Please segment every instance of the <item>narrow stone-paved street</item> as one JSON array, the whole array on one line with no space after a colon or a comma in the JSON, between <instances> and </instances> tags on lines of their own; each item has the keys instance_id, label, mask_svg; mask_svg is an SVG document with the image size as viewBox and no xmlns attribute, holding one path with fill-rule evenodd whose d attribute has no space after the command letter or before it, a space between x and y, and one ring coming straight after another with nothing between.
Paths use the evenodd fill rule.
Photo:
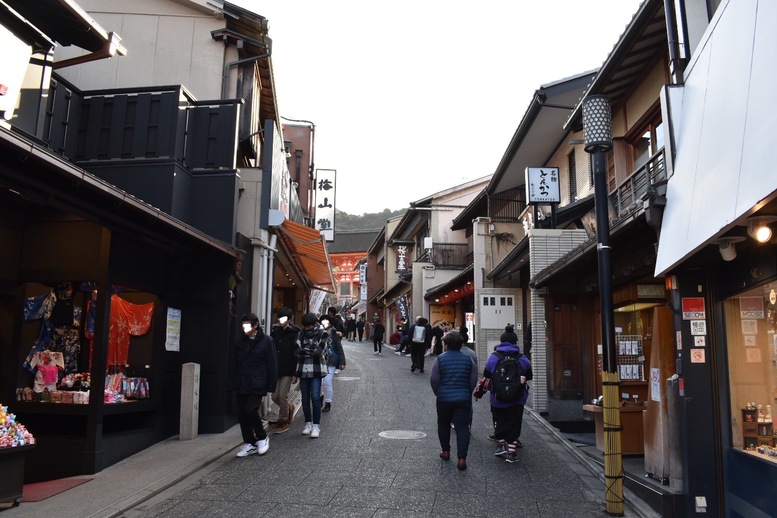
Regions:
<instances>
[{"instance_id":1,"label":"narrow stone-paved street","mask_svg":"<svg viewBox=\"0 0 777 518\"><path fill-rule=\"evenodd\" d=\"M289 432L271 436L269 452L263 456L235 457L233 451L205 476L181 490L168 491L126 513L128 517L252 516L381 517L443 516L494 517L572 517L604 515L604 491L600 484L527 411L517 465L506 463L502 457L494 457L495 443L486 438L490 431L490 410L486 399L474 403L474 422L466 472L457 470L455 461L445 462L438 457L435 400L428 381L434 357L429 357L425 374L410 373L410 359L385 348L381 357L373 354L371 343L343 341L349 367L335 377L335 391L332 412L322 414L321 437L315 440L300 434L304 419L299 411ZM382 437L381 431L421 432L394 435L422 437L403 439ZM455 459L455 441L450 455Z\"/></svg>"}]
</instances>

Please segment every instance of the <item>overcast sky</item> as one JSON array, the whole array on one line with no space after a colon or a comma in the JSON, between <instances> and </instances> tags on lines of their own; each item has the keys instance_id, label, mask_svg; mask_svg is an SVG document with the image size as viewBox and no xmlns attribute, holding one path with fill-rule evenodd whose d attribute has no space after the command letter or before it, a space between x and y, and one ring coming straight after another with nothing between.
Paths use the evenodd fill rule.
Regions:
<instances>
[{"instance_id":1,"label":"overcast sky","mask_svg":"<svg viewBox=\"0 0 777 518\"><path fill-rule=\"evenodd\" d=\"M355 0L233 0L237 4L269 19L278 106L283 117L312 121L315 125L315 167L337 170L337 209L356 215L404 208L414 201L474 179L494 173L535 91L542 85L600 67L639 7L641 0L397 0L390 2Z\"/></svg>"}]
</instances>

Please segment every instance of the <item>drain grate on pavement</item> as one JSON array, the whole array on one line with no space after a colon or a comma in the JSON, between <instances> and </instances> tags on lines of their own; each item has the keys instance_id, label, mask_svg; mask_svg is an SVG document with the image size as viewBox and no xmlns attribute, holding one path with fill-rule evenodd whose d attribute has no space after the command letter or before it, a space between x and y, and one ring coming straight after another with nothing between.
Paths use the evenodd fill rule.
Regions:
<instances>
[{"instance_id":1,"label":"drain grate on pavement","mask_svg":"<svg viewBox=\"0 0 777 518\"><path fill-rule=\"evenodd\" d=\"M404 430L387 430L379 433L379 436L384 438L391 439L398 439L405 440L420 439L426 437L426 433L418 431Z\"/></svg>"}]
</instances>

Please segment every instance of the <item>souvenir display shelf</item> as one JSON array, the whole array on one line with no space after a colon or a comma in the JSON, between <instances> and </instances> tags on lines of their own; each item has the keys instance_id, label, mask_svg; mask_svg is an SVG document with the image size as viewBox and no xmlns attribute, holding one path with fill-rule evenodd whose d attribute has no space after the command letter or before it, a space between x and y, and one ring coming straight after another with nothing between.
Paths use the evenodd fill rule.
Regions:
<instances>
[{"instance_id":1,"label":"souvenir display shelf","mask_svg":"<svg viewBox=\"0 0 777 518\"><path fill-rule=\"evenodd\" d=\"M630 335L618 334L616 338L617 362L618 372L620 381L645 381L644 363L645 359L643 345L643 339L641 335Z\"/></svg>"},{"instance_id":2,"label":"souvenir display shelf","mask_svg":"<svg viewBox=\"0 0 777 518\"><path fill-rule=\"evenodd\" d=\"M741 410L742 416L743 448L746 450L755 451L777 458L777 452L769 453L774 449L775 443L774 427L770 414L766 422L763 414L759 412L758 408L745 408Z\"/></svg>"}]
</instances>

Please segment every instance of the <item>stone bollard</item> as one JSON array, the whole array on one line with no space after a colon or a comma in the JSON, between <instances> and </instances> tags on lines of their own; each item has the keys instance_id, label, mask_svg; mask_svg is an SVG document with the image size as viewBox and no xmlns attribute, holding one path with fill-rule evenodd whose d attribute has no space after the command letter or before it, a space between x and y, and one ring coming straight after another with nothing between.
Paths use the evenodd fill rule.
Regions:
<instances>
[{"instance_id":1,"label":"stone bollard","mask_svg":"<svg viewBox=\"0 0 777 518\"><path fill-rule=\"evenodd\" d=\"M181 396L180 405L180 417L179 440L188 440L195 439L198 435L199 401L200 369L200 364L196 363L185 363L182 367Z\"/></svg>"}]
</instances>

